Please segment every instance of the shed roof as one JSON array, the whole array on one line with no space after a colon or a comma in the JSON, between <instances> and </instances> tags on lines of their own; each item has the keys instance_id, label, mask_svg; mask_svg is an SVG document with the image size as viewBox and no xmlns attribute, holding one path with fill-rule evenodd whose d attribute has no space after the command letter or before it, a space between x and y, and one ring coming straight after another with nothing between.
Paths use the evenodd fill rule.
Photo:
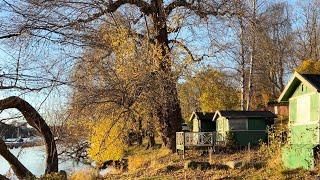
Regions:
<instances>
[{"instance_id":1,"label":"shed roof","mask_svg":"<svg viewBox=\"0 0 320 180\"><path fill-rule=\"evenodd\" d=\"M271 118L275 118L276 116L276 115L269 111L216 111L216 112L212 120L214 121L217 118L222 116L228 118L247 118L260 117Z\"/></svg>"},{"instance_id":2,"label":"shed roof","mask_svg":"<svg viewBox=\"0 0 320 180\"><path fill-rule=\"evenodd\" d=\"M212 121L212 119L215 113L213 112L193 112L190 118L190 120L193 120L194 117L198 117L196 118L202 121Z\"/></svg>"},{"instance_id":3,"label":"shed roof","mask_svg":"<svg viewBox=\"0 0 320 180\"><path fill-rule=\"evenodd\" d=\"M296 71L293 75L293 76L286 86L285 88L278 99L278 102L287 102L292 95L296 89L301 83L301 82L314 89L319 92L320 92L320 74L300 74L297 72Z\"/></svg>"},{"instance_id":4,"label":"shed roof","mask_svg":"<svg viewBox=\"0 0 320 180\"><path fill-rule=\"evenodd\" d=\"M318 90L316 91L320 91L320 74L302 74L300 75L304 78Z\"/></svg>"}]
</instances>

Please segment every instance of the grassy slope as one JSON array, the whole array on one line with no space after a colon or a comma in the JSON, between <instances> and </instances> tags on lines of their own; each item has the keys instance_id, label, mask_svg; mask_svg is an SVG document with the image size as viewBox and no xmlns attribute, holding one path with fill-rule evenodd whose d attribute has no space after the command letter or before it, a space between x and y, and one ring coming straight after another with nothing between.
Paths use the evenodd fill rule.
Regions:
<instances>
[{"instance_id":1,"label":"grassy slope","mask_svg":"<svg viewBox=\"0 0 320 180\"><path fill-rule=\"evenodd\" d=\"M162 148L153 150L146 150L142 148L131 148L128 154L129 166L129 171L120 174L108 175L105 179L302 179L316 179L320 172L318 167L313 171L305 171L301 170L289 171L284 171L281 165L279 151L271 153L267 152L272 148L268 148L251 151L246 151L230 154L217 154L213 155L211 165L217 165L232 160L240 160L246 162L246 166L241 169L227 169L219 168L219 166L215 166L211 169L207 170L200 170L184 169L184 164L187 160L200 161L207 161L210 159L206 156L200 156L197 151L188 151L185 159L178 155L170 153L167 149ZM274 158L267 158L271 156Z\"/></svg>"}]
</instances>

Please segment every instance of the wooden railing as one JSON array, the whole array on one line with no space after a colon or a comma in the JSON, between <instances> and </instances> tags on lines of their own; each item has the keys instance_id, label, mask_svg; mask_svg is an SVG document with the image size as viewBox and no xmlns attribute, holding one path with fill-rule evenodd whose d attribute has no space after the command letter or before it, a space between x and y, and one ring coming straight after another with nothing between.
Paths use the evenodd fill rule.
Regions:
<instances>
[{"instance_id":1,"label":"wooden railing","mask_svg":"<svg viewBox=\"0 0 320 180\"><path fill-rule=\"evenodd\" d=\"M176 135L176 149L178 150L182 150L184 151L186 147L212 147L216 145L226 144L227 140L225 140L229 137L227 136L226 132L177 132ZM267 132L264 130L232 130L234 131L229 131L228 133L234 136L235 137L233 137L237 144L242 145L240 146L247 145L248 143L253 144L259 144L260 140L266 140L267 138Z\"/></svg>"},{"instance_id":2,"label":"wooden railing","mask_svg":"<svg viewBox=\"0 0 320 180\"><path fill-rule=\"evenodd\" d=\"M203 147L207 147L214 146L214 145L216 141L216 132L177 132L176 135L176 143L177 149L184 150L185 147L196 146Z\"/></svg>"}]
</instances>

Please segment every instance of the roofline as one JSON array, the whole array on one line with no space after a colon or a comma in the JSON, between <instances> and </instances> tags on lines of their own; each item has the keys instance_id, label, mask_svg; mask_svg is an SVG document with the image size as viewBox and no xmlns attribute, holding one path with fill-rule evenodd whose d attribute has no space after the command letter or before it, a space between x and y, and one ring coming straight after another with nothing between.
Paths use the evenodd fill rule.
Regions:
<instances>
[{"instance_id":1,"label":"roofline","mask_svg":"<svg viewBox=\"0 0 320 180\"><path fill-rule=\"evenodd\" d=\"M279 102L289 102L287 101L282 101L283 98L286 93L295 79L296 78L302 82L304 82L318 91L317 88L313 87L315 86L313 85L307 80L297 72L295 71L291 79L287 84L285 88L282 92L278 99L276 100Z\"/></svg>"},{"instance_id":2,"label":"roofline","mask_svg":"<svg viewBox=\"0 0 320 180\"><path fill-rule=\"evenodd\" d=\"M237 118L248 118L252 117L250 118L259 117L271 118L275 118L278 116L276 115L270 111L241 111L241 110L238 112L269 112L273 114L273 116L247 116L243 115L235 117ZM218 109L213 117L212 121L214 121L219 114L219 117L232 117L230 116L222 116L220 111Z\"/></svg>"},{"instance_id":3,"label":"roofline","mask_svg":"<svg viewBox=\"0 0 320 180\"><path fill-rule=\"evenodd\" d=\"M197 117L196 112L197 111L193 111L190 117L189 121L192 121L194 115L195 116Z\"/></svg>"},{"instance_id":4,"label":"roofline","mask_svg":"<svg viewBox=\"0 0 320 180\"><path fill-rule=\"evenodd\" d=\"M217 110L214 115L212 120L213 122L216 118L217 114L221 117L221 114L219 110Z\"/></svg>"}]
</instances>

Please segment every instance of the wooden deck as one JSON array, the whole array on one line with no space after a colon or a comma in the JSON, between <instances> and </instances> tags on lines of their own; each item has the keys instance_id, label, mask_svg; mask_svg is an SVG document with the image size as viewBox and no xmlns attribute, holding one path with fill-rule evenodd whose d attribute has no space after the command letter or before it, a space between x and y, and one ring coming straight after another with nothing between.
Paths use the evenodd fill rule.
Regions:
<instances>
[{"instance_id":1,"label":"wooden deck","mask_svg":"<svg viewBox=\"0 0 320 180\"><path fill-rule=\"evenodd\" d=\"M176 135L176 146L177 150L181 150L184 151L186 147L213 147L216 143L216 132L177 132Z\"/></svg>"},{"instance_id":2,"label":"wooden deck","mask_svg":"<svg viewBox=\"0 0 320 180\"><path fill-rule=\"evenodd\" d=\"M180 150L184 152L187 148L192 147L202 147L206 148L207 147L208 149L213 148L217 145L222 145L226 143L226 134L223 134L223 132L176 132L176 148L178 152ZM263 130L237 130L235 131L229 131L229 133L231 133L236 136L237 143L241 145L248 145L247 141L252 142L258 142L258 138L264 137L264 135L267 139L267 131Z\"/></svg>"}]
</instances>

